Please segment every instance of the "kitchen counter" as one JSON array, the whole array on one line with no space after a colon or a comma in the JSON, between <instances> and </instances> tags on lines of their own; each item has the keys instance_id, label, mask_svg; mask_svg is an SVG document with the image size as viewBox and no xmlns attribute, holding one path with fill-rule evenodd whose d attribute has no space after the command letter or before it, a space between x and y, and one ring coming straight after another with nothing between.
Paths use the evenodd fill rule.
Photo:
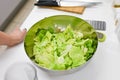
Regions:
<instances>
[{"instance_id":1,"label":"kitchen counter","mask_svg":"<svg viewBox=\"0 0 120 80\"><path fill-rule=\"evenodd\" d=\"M115 16L114 9L107 3L105 3L99 6L88 8L86 8L85 12L81 15L82 14L78 14L66 12L49 9L39 7L35 6L25 21L21 27L22 28L27 28L27 30L29 30L31 26L37 22L38 21L46 17L54 15L62 15L62 14L66 15L70 15L74 16L79 17L86 20L102 20L106 22L106 31L99 31L102 32L106 35L106 40L103 42L99 42L97 50L95 54L91 60L89 64L82 69L74 73L66 75L55 76L50 74L46 73L40 69L39 69L36 67L38 74L38 80L120 80L120 75L119 77L120 71L120 44L116 35L115 30ZM28 62L32 64L28 57L27 56L24 49L24 43L22 43L18 45L7 49L0 57L0 80L4 80L4 75L6 71L9 67L12 64L16 62Z\"/></svg>"}]
</instances>

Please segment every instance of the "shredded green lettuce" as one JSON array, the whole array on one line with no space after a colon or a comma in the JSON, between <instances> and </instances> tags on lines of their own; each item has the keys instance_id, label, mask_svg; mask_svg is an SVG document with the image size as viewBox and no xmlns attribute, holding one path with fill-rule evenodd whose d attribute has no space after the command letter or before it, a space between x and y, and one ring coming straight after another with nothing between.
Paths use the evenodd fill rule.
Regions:
<instances>
[{"instance_id":1,"label":"shredded green lettuce","mask_svg":"<svg viewBox=\"0 0 120 80\"><path fill-rule=\"evenodd\" d=\"M89 38L84 37L84 34L82 32L73 30L70 26L67 26L65 30L64 31L54 32L54 30L52 29L38 29L36 33L36 37L34 39L33 56L34 54L35 59L34 61L40 66L41 66L48 69L57 70L66 70L70 69L83 65L88 60L92 57L93 54L96 49L94 42L94 39L87 37Z\"/></svg>"}]
</instances>

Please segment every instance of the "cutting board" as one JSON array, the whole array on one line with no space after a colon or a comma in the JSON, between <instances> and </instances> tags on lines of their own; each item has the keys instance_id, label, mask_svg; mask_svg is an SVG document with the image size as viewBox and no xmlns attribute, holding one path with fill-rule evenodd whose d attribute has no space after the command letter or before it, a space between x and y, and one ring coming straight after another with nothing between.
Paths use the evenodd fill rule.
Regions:
<instances>
[{"instance_id":1,"label":"cutting board","mask_svg":"<svg viewBox=\"0 0 120 80\"><path fill-rule=\"evenodd\" d=\"M81 14L84 12L85 8L85 7L80 6L68 7L57 7L49 6L51 7L47 6L43 6L44 8L48 8L57 10L69 12Z\"/></svg>"}]
</instances>

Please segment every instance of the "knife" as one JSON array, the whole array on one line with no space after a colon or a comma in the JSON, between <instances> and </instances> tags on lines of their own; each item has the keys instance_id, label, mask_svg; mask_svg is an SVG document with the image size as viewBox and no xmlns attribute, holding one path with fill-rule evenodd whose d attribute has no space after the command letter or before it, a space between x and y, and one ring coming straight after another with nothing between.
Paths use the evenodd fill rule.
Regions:
<instances>
[{"instance_id":1,"label":"knife","mask_svg":"<svg viewBox=\"0 0 120 80\"><path fill-rule=\"evenodd\" d=\"M40 6L62 6L66 7L73 6L81 6L90 7L103 3L101 2L91 2L77 1L73 1L69 0L71 1L59 0L40 0L36 3L35 4L35 5Z\"/></svg>"}]
</instances>

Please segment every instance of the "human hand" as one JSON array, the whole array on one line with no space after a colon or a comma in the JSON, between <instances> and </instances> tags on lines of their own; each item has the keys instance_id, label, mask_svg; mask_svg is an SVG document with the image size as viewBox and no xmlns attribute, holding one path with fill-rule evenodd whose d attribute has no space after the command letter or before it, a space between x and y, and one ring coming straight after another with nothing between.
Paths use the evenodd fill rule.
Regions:
<instances>
[{"instance_id":1,"label":"human hand","mask_svg":"<svg viewBox=\"0 0 120 80\"><path fill-rule=\"evenodd\" d=\"M20 30L20 28L18 26L13 32L9 34L10 39L8 45L9 47L13 46L22 42L26 34L27 30L26 29Z\"/></svg>"}]
</instances>

